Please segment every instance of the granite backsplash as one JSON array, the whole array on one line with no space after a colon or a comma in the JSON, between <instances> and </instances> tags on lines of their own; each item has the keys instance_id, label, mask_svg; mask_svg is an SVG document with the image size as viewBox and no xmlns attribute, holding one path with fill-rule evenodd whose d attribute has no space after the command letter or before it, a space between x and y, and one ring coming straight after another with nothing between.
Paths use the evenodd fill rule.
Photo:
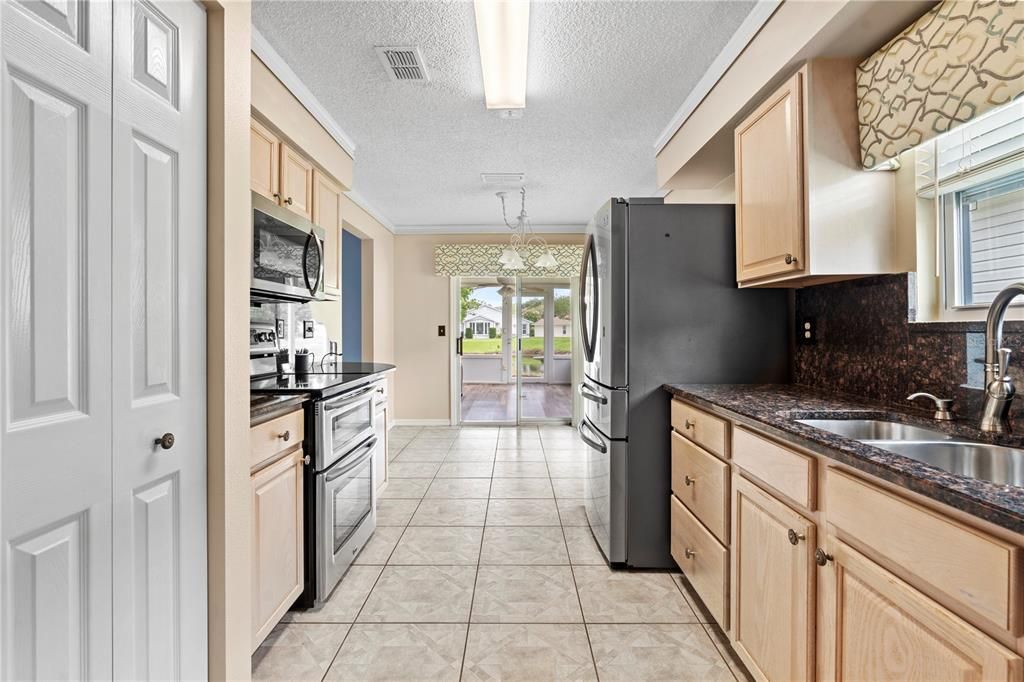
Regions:
<instances>
[{"instance_id":1,"label":"granite backsplash","mask_svg":"<svg viewBox=\"0 0 1024 682\"><path fill-rule=\"evenodd\" d=\"M794 349L793 382L884 404L906 406L906 397L913 392L924 391L956 400L955 410L961 419L978 419L982 402L984 340L983 323L915 323L912 303L915 299L913 273L874 277L804 288L795 293L795 317L798 329ZM1018 323L1009 323L1004 327L1003 345L1013 350L1010 373L1018 387L1024 387L1024 328ZM1010 414L1015 432L1024 430L1024 400L1018 399ZM812 343L803 342L801 331L804 321L810 321L815 328L815 339ZM923 413L931 412L928 401L922 400L916 402Z\"/></svg>"}]
</instances>

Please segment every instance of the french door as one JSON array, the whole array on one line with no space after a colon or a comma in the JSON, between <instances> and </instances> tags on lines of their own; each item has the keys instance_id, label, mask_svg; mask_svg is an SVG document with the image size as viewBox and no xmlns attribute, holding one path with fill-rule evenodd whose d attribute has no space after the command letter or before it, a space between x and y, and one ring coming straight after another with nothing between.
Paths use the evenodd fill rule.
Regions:
<instances>
[{"instance_id":1,"label":"french door","mask_svg":"<svg viewBox=\"0 0 1024 682\"><path fill-rule=\"evenodd\" d=\"M454 315L456 330L454 345L454 408L461 424L514 425L524 423L567 423L573 417L573 383L575 312L575 288L569 280L512 277L455 279L458 311Z\"/></svg>"},{"instance_id":2,"label":"french door","mask_svg":"<svg viewBox=\"0 0 1024 682\"><path fill-rule=\"evenodd\" d=\"M4 351L0 357L0 534L5 549L0 564L0 677L7 679L199 679L207 675L205 315L206 115L206 15L199 3L142 0L41 2L13 0L0 4L0 157L2 164L0 215L0 335Z\"/></svg>"}]
</instances>

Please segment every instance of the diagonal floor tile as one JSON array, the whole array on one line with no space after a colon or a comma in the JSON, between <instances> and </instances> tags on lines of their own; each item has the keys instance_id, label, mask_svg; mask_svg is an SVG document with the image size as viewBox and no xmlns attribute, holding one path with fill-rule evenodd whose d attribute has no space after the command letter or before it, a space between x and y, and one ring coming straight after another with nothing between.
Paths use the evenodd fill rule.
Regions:
<instances>
[{"instance_id":1,"label":"diagonal floor tile","mask_svg":"<svg viewBox=\"0 0 1024 682\"><path fill-rule=\"evenodd\" d=\"M473 597L474 581L477 569L472 566L387 566L367 600L358 618L358 622L402 622L406 623L423 622L467 622Z\"/></svg>"},{"instance_id":2,"label":"diagonal floor tile","mask_svg":"<svg viewBox=\"0 0 1024 682\"><path fill-rule=\"evenodd\" d=\"M352 565L322 606L315 609L288 611L284 617L284 621L323 623L349 623L353 622L382 572L382 566Z\"/></svg>"},{"instance_id":3,"label":"diagonal floor tile","mask_svg":"<svg viewBox=\"0 0 1024 682\"><path fill-rule=\"evenodd\" d=\"M393 461L401 463L410 462L443 462L447 454L447 449L427 449L423 450L417 449L412 449L412 446L406 446Z\"/></svg>"},{"instance_id":4,"label":"diagonal floor tile","mask_svg":"<svg viewBox=\"0 0 1024 682\"><path fill-rule=\"evenodd\" d=\"M478 527L445 526L417 527L409 526L405 532L390 558L388 565L475 565L479 562L482 528Z\"/></svg>"},{"instance_id":5,"label":"diagonal floor tile","mask_svg":"<svg viewBox=\"0 0 1024 682\"><path fill-rule=\"evenodd\" d=\"M252 655L252 680L279 680L319 682L330 665L349 628L348 624L313 624L281 623L275 627Z\"/></svg>"},{"instance_id":6,"label":"diagonal floor tile","mask_svg":"<svg viewBox=\"0 0 1024 682\"><path fill-rule=\"evenodd\" d=\"M585 500L580 498L556 498L556 502L562 526L579 526L588 527L589 523L586 516L585 505Z\"/></svg>"},{"instance_id":7,"label":"diagonal floor tile","mask_svg":"<svg viewBox=\"0 0 1024 682\"><path fill-rule=\"evenodd\" d=\"M578 623L583 621L570 567L558 566L479 566L472 609L471 623Z\"/></svg>"},{"instance_id":8,"label":"diagonal floor tile","mask_svg":"<svg viewBox=\"0 0 1024 682\"><path fill-rule=\"evenodd\" d=\"M417 681L421 680L458 681L467 628L465 624L361 624L354 625L325 679L367 682Z\"/></svg>"},{"instance_id":9,"label":"diagonal floor tile","mask_svg":"<svg viewBox=\"0 0 1024 682\"><path fill-rule=\"evenodd\" d=\"M447 461L442 463L437 473L438 478L490 478L492 474L493 463L489 461L485 462L455 462Z\"/></svg>"},{"instance_id":10,"label":"diagonal floor tile","mask_svg":"<svg viewBox=\"0 0 1024 682\"><path fill-rule=\"evenodd\" d=\"M385 565L404 531L404 526L381 526L377 525L370 539L357 556L354 562L357 565Z\"/></svg>"},{"instance_id":11,"label":"diagonal floor tile","mask_svg":"<svg viewBox=\"0 0 1024 682\"><path fill-rule=\"evenodd\" d=\"M539 527L510 527L488 526L484 531L483 544L479 559L481 565L564 565L570 562L561 528L555 526Z\"/></svg>"},{"instance_id":12,"label":"diagonal floor tile","mask_svg":"<svg viewBox=\"0 0 1024 682\"><path fill-rule=\"evenodd\" d=\"M668 573L619 570L610 569L606 566L574 566L573 570L585 618L588 623L695 623L699 621L681 594Z\"/></svg>"},{"instance_id":13,"label":"diagonal floor tile","mask_svg":"<svg viewBox=\"0 0 1024 682\"><path fill-rule=\"evenodd\" d=\"M411 526L483 526L487 512L488 501L484 499L453 499L440 498L436 499L424 499L420 504L410 523Z\"/></svg>"},{"instance_id":14,"label":"diagonal floor tile","mask_svg":"<svg viewBox=\"0 0 1024 682\"><path fill-rule=\"evenodd\" d=\"M422 498L431 482L430 478L392 478L387 484L377 499L418 499Z\"/></svg>"},{"instance_id":15,"label":"diagonal floor tile","mask_svg":"<svg viewBox=\"0 0 1024 682\"><path fill-rule=\"evenodd\" d=\"M637 680L693 681L700 682L716 680L731 681L735 679L722 657L700 624L671 625L632 624L626 625L599 625L589 624L587 628L599 676L602 681L621 680L631 682Z\"/></svg>"},{"instance_id":16,"label":"diagonal floor tile","mask_svg":"<svg viewBox=\"0 0 1024 682\"><path fill-rule=\"evenodd\" d=\"M440 462L394 462L389 465L388 474L390 479L409 478L433 478L440 466Z\"/></svg>"},{"instance_id":17,"label":"diagonal floor tile","mask_svg":"<svg viewBox=\"0 0 1024 682\"><path fill-rule=\"evenodd\" d=\"M596 541L589 527L563 527L566 542L572 565L607 565L607 562Z\"/></svg>"},{"instance_id":18,"label":"diagonal floor tile","mask_svg":"<svg viewBox=\"0 0 1024 682\"><path fill-rule=\"evenodd\" d=\"M499 462L503 461L518 462L545 462L545 456L542 448L538 447L534 448L500 448L499 446L495 454L495 460Z\"/></svg>"},{"instance_id":19,"label":"diagonal floor tile","mask_svg":"<svg viewBox=\"0 0 1024 682\"><path fill-rule=\"evenodd\" d=\"M496 461L494 465L493 475L497 478L548 478L548 470L546 462L542 461Z\"/></svg>"},{"instance_id":20,"label":"diagonal floor tile","mask_svg":"<svg viewBox=\"0 0 1024 682\"><path fill-rule=\"evenodd\" d=\"M520 499L526 499L549 498L553 497L551 482L546 478L493 478L490 490L491 498Z\"/></svg>"},{"instance_id":21,"label":"diagonal floor tile","mask_svg":"<svg viewBox=\"0 0 1024 682\"><path fill-rule=\"evenodd\" d=\"M463 499L478 498L487 499L491 485L491 478L434 478L425 496L431 499L440 498Z\"/></svg>"},{"instance_id":22,"label":"diagonal floor tile","mask_svg":"<svg viewBox=\"0 0 1024 682\"><path fill-rule=\"evenodd\" d=\"M495 458L495 451L488 449L459 449L448 452L444 460L446 462L475 462L484 463L493 462Z\"/></svg>"},{"instance_id":23,"label":"diagonal floor tile","mask_svg":"<svg viewBox=\"0 0 1024 682\"><path fill-rule=\"evenodd\" d=\"M559 526L560 522L557 509L553 499L491 499L488 504L487 511L486 525L491 526Z\"/></svg>"},{"instance_id":24,"label":"diagonal floor tile","mask_svg":"<svg viewBox=\"0 0 1024 682\"><path fill-rule=\"evenodd\" d=\"M551 624L474 624L470 625L462 679L479 681L512 680L531 682L539 680L580 681L597 680L585 628L581 625Z\"/></svg>"},{"instance_id":25,"label":"diagonal floor tile","mask_svg":"<svg viewBox=\"0 0 1024 682\"><path fill-rule=\"evenodd\" d=\"M378 527L383 526L404 526L408 524L419 504L419 500L401 499L384 499L378 500L376 514L376 524Z\"/></svg>"},{"instance_id":26,"label":"diagonal floor tile","mask_svg":"<svg viewBox=\"0 0 1024 682\"><path fill-rule=\"evenodd\" d=\"M551 482L554 492L555 498L578 499L585 497L585 479L581 478L552 478Z\"/></svg>"}]
</instances>

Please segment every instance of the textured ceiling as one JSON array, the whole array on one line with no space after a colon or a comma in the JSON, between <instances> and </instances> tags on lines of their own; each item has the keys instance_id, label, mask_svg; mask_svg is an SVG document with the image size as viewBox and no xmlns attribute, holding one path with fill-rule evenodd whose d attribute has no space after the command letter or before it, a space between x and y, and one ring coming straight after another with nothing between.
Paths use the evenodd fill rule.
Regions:
<instances>
[{"instance_id":1,"label":"textured ceiling","mask_svg":"<svg viewBox=\"0 0 1024 682\"><path fill-rule=\"evenodd\" d=\"M309 2L254 0L252 14L257 28L356 144L355 190L402 232L427 226L453 228L502 224L494 187L482 185L480 172L525 172L530 217L537 227L584 224L610 196L648 196L656 190L653 141L755 4L749 1L535 2L531 4L527 106L522 120L503 120L485 108L472 2ZM402 83L389 80L373 48L380 45L419 45L431 79L429 83Z\"/></svg>"}]
</instances>

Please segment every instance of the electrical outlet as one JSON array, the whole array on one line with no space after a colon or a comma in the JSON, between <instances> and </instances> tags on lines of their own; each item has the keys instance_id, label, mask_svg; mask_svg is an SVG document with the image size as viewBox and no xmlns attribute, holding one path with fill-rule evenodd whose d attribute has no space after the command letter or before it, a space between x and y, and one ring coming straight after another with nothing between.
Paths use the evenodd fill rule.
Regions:
<instances>
[{"instance_id":1,"label":"electrical outlet","mask_svg":"<svg viewBox=\"0 0 1024 682\"><path fill-rule=\"evenodd\" d=\"M438 325L437 332L438 337L442 337L446 336L446 326L444 325Z\"/></svg>"},{"instance_id":2,"label":"electrical outlet","mask_svg":"<svg viewBox=\"0 0 1024 682\"><path fill-rule=\"evenodd\" d=\"M314 338L314 320L303 320L303 338Z\"/></svg>"},{"instance_id":3,"label":"electrical outlet","mask_svg":"<svg viewBox=\"0 0 1024 682\"><path fill-rule=\"evenodd\" d=\"M797 343L803 345L812 345L816 343L817 339L817 330L816 319L812 317L803 317L798 321L797 338Z\"/></svg>"}]
</instances>

